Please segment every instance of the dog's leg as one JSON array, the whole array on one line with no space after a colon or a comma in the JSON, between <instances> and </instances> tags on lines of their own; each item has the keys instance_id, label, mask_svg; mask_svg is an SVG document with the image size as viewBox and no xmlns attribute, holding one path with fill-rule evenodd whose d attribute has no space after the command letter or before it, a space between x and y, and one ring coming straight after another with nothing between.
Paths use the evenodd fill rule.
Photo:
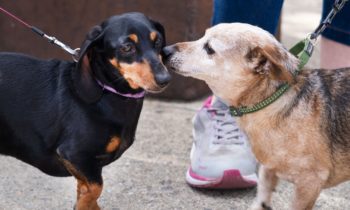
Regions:
<instances>
[{"instance_id":1,"label":"dog's leg","mask_svg":"<svg viewBox=\"0 0 350 210\"><path fill-rule=\"evenodd\" d=\"M103 185L102 183L101 168L93 167L94 163L87 164L87 168L77 167L74 165L79 165L81 164L74 164L67 160L61 158L61 160L66 168L77 180L77 201L75 206L75 210L100 210L99 205L98 207L97 201L101 194ZM86 164L82 164L82 165L86 165Z\"/></svg>"},{"instance_id":2,"label":"dog's leg","mask_svg":"<svg viewBox=\"0 0 350 210\"><path fill-rule=\"evenodd\" d=\"M311 210L313 207L322 189L323 184L323 180L317 180L317 179L316 175L311 178L312 180L305 179L306 176L302 176L300 177L304 177L304 179L301 179L296 182L295 187L294 198L291 209L296 210Z\"/></svg>"},{"instance_id":3,"label":"dog's leg","mask_svg":"<svg viewBox=\"0 0 350 210\"><path fill-rule=\"evenodd\" d=\"M78 183L77 188L77 202L75 208L77 210L100 210L100 209L97 203L97 200L101 194L102 190L102 185L94 183L94 184L86 182L87 181L77 180Z\"/></svg>"},{"instance_id":4,"label":"dog's leg","mask_svg":"<svg viewBox=\"0 0 350 210\"><path fill-rule=\"evenodd\" d=\"M251 209L258 210L268 210L272 209L270 206L272 193L273 193L278 182L278 178L275 173L271 170L268 169L262 165L260 165L259 172L259 179L257 193L257 199L253 205Z\"/></svg>"}]
</instances>

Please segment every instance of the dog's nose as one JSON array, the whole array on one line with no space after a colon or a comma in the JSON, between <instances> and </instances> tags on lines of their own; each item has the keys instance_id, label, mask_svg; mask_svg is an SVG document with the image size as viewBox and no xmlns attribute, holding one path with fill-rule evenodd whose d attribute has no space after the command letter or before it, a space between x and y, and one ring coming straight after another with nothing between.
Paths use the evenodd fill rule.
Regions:
<instances>
[{"instance_id":1,"label":"dog's nose","mask_svg":"<svg viewBox=\"0 0 350 210\"><path fill-rule=\"evenodd\" d=\"M164 47L162 51L163 51L163 59L166 60L175 52L176 52L177 48L176 45L170 45L172 46L168 46Z\"/></svg>"},{"instance_id":2,"label":"dog's nose","mask_svg":"<svg viewBox=\"0 0 350 210\"><path fill-rule=\"evenodd\" d=\"M164 87L169 83L171 79L171 75L166 71L164 71L164 72L156 74L155 77L155 78L157 85L161 86L159 87Z\"/></svg>"}]
</instances>

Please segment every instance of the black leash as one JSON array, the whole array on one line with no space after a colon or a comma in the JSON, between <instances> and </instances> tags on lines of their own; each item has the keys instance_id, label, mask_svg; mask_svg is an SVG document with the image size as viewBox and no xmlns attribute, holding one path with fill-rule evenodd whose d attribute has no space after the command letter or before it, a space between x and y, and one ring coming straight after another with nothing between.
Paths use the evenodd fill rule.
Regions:
<instances>
[{"instance_id":1,"label":"black leash","mask_svg":"<svg viewBox=\"0 0 350 210\"><path fill-rule=\"evenodd\" d=\"M322 22L315 30L310 36L311 41L312 40L316 40L319 35L330 25L333 19L336 15L343 7L348 0L335 0L334 5L333 3L332 9L325 19Z\"/></svg>"},{"instance_id":2,"label":"black leash","mask_svg":"<svg viewBox=\"0 0 350 210\"><path fill-rule=\"evenodd\" d=\"M55 45L60 47L61 48L65 51L72 55L73 60L76 62L77 62L79 55L79 53L80 49L78 48L74 49L74 50L65 44L58 40L54 37L46 34L41 30L38 28L34 26L32 26L22 20L6 10L4 8L0 7L0 11L4 13L15 20L20 23L24 26L30 29L37 34L44 38L48 40L48 42Z\"/></svg>"}]
</instances>

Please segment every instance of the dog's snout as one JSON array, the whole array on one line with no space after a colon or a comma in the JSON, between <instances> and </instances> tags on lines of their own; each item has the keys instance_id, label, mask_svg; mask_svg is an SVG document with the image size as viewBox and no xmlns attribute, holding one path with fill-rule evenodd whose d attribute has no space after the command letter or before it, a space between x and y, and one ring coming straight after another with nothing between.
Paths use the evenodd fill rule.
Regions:
<instances>
[{"instance_id":1,"label":"dog's snout","mask_svg":"<svg viewBox=\"0 0 350 210\"><path fill-rule=\"evenodd\" d=\"M156 74L155 77L155 78L157 85L161 86L159 87L164 87L169 83L171 79L171 75L166 71L164 71L164 72Z\"/></svg>"},{"instance_id":2,"label":"dog's snout","mask_svg":"<svg viewBox=\"0 0 350 210\"><path fill-rule=\"evenodd\" d=\"M176 45L170 45L172 46L167 46L164 48L163 49L163 56L165 60L169 58L173 54L177 51L177 49Z\"/></svg>"}]
</instances>

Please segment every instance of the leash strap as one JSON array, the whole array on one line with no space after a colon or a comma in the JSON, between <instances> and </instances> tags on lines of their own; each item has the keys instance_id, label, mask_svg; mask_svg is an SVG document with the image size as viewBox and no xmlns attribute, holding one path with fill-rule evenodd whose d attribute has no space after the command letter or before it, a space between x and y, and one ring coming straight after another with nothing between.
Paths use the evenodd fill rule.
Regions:
<instances>
[{"instance_id":1,"label":"leash strap","mask_svg":"<svg viewBox=\"0 0 350 210\"><path fill-rule=\"evenodd\" d=\"M15 20L20 23L26 27L31 29L34 32L40 36L48 40L49 42L50 43L60 47L61 48L65 51L72 55L73 60L76 62L78 61L80 49L78 48L74 49L74 50L67 45L60 41L54 37L46 34L41 30L38 28L34 26L29 25L29 24L17 17L13 14L6 10L2 7L0 7L0 11L4 13Z\"/></svg>"},{"instance_id":2,"label":"leash strap","mask_svg":"<svg viewBox=\"0 0 350 210\"><path fill-rule=\"evenodd\" d=\"M31 30L38 35L48 40L49 42L50 43L60 47L61 48L67 52L72 55L73 60L76 62L78 61L80 50L80 48L73 49L69 47L69 46L58 40L55 37L47 35L43 31L38 28L34 26L32 26L27 23L6 10L4 8L0 7L0 12L4 13L18 22ZM126 94L118 92L117 90L109 86L104 84L100 81L96 79L97 82L103 89L113 93L124 97L137 99L142 98L144 98L145 94L145 90L139 93L131 94Z\"/></svg>"},{"instance_id":3,"label":"leash strap","mask_svg":"<svg viewBox=\"0 0 350 210\"><path fill-rule=\"evenodd\" d=\"M332 9L325 19L315 30L311 35L310 38L316 40L319 35L331 24L333 19L338 12L343 8L345 4L348 0L335 0L335 1L333 5Z\"/></svg>"}]
</instances>

